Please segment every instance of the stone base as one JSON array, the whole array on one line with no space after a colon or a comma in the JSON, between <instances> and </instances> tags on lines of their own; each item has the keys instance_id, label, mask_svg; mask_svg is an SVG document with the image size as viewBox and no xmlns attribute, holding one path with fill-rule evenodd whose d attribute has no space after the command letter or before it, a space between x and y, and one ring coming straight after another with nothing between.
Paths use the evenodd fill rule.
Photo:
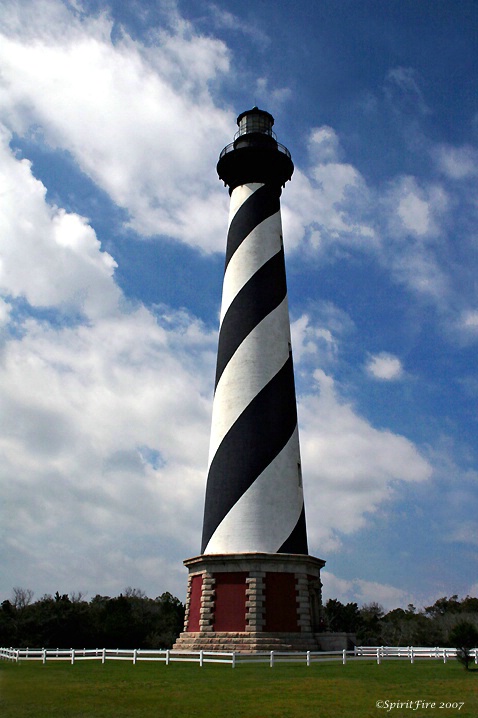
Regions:
<instances>
[{"instance_id":1,"label":"stone base","mask_svg":"<svg viewBox=\"0 0 478 718\"><path fill-rule=\"evenodd\" d=\"M189 633L184 631L173 646L174 651L235 651L241 653L254 653L276 651L288 651L292 652L315 651L320 650L316 636L312 633L294 632L296 633L236 632Z\"/></svg>"},{"instance_id":2,"label":"stone base","mask_svg":"<svg viewBox=\"0 0 478 718\"><path fill-rule=\"evenodd\" d=\"M194 651L202 650L247 652L320 650L316 634L320 620L321 593L320 570L326 562L310 555L250 553L246 554L214 554L197 556L184 562L189 570L189 578L184 631L174 645L173 650Z\"/></svg>"}]
</instances>

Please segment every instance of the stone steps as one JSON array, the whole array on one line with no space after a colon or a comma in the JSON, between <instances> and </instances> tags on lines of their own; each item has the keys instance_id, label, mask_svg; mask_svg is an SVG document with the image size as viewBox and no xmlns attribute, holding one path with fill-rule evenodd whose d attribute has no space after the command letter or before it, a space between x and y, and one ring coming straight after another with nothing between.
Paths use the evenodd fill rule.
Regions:
<instances>
[{"instance_id":1,"label":"stone steps","mask_svg":"<svg viewBox=\"0 0 478 718\"><path fill-rule=\"evenodd\" d=\"M255 653L259 652L282 651L318 651L318 644L314 634L286 633L281 634L253 633L210 633L182 633L174 645L172 650L191 651L196 652L200 650L209 651L230 651Z\"/></svg>"}]
</instances>

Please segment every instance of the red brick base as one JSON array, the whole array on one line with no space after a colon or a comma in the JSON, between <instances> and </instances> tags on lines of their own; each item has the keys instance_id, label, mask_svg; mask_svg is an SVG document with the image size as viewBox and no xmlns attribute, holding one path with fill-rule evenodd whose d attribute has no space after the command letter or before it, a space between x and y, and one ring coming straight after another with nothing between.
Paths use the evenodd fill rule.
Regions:
<instances>
[{"instance_id":1,"label":"red brick base","mask_svg":"<svg viewBox=\"0 0 478 718\"><path fill-rule=\"evenodd\" d=\"M254 652L266 650L318 650L318 644L315 634L318 629L321 603L320 570L326 562L307 555L252 553L246 554L203 555L184 561L189 571L188 593L186 603L185 629L174 646L174 650L232 650Z\"/></svg>"}]
</instances>

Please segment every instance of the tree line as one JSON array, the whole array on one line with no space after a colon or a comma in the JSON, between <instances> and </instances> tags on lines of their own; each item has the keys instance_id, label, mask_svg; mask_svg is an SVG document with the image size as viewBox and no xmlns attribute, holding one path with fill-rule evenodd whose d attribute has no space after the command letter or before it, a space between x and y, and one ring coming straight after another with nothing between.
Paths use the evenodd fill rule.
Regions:
<instances>
[{"instance_id":1,"label":"tree line","mask_svg":"<svg viewBox=\"0 0 478 718\"><path fill-rule=\"evenodd\" d=\"M380 603L372 602L359 608L357 603L344 604L335 599L329 599L324 606L324 629L335 632L341 631L355 633L358 645L393 646L436 646L457 648L466 643L471 648L478 646L478 598L468 596L460 600L457 595L440 598L433 604L420 611L411 603L406 609L396 608L386 613Z\"/></svg>"},{"instance_id":2,"label":"tree line","mask_svg":"<svg viewBox=\"0 0 478 718\"><path fill-rule=\"evenodd\" d=\"M13 590L12 599L3 601L0 611L0 645L19 647L70 648L122 647L151 648L170 648L183 628L184 607L180 600L167 592L151 600L142 590L129 587L117 597L97 595L88 602L81 594L45 595L34 602L32 590L19 588ZM410 603L406 609L396 608L386 613L379 603L364 604L359 608L357 603L342 603L336 599L329 599L323 607L322 631L355 633L358 645L429 646L458 647L458 634L462 643L467 637L471 647L478 646L478 598L468 597L459 600L457 595L438 599L434 604L419 611Z\"/></svg>"},{"instance_id":3,"label":"tree line","mask_svg":"<svg viewBox=\"0 0 478 718\"><path fill-rule=\"evenodd\" d=\"M167 591L154 599L149 599L141 589L128 588L117 597L96 595L88 603L81 594L46 595L33 602L33 593L30 589L14 588L11 600L2 601L0 613L0 645L17 647L68 648L131 648L170 648L183 628L184 616L184 607L180 600Z\"/></svg>"}]
</instances>

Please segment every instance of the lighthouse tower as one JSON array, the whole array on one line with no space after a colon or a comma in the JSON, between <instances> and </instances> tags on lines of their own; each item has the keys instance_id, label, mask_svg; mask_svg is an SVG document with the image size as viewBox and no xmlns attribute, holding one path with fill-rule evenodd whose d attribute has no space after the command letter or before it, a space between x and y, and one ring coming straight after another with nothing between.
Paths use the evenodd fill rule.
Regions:
<instances>
[{"instance_id":1,"label":"lighthouse tower","mask_svg":"<svg viewBox=\"0 0 478 718\"><path fill-rule=\"evenodd\" d=\"M298 430L280 206L281 190L295 170L288 149L277 142L273 129L274 118L256 107L239 115L237 136L220 154L217 170L231 197L222 300L201 554L184 562L189 571L185 628L174 648L194 650L296 650L316 648L320 603L320 570L326 562L308 554Z\"/></svg>"}]
</instances>

